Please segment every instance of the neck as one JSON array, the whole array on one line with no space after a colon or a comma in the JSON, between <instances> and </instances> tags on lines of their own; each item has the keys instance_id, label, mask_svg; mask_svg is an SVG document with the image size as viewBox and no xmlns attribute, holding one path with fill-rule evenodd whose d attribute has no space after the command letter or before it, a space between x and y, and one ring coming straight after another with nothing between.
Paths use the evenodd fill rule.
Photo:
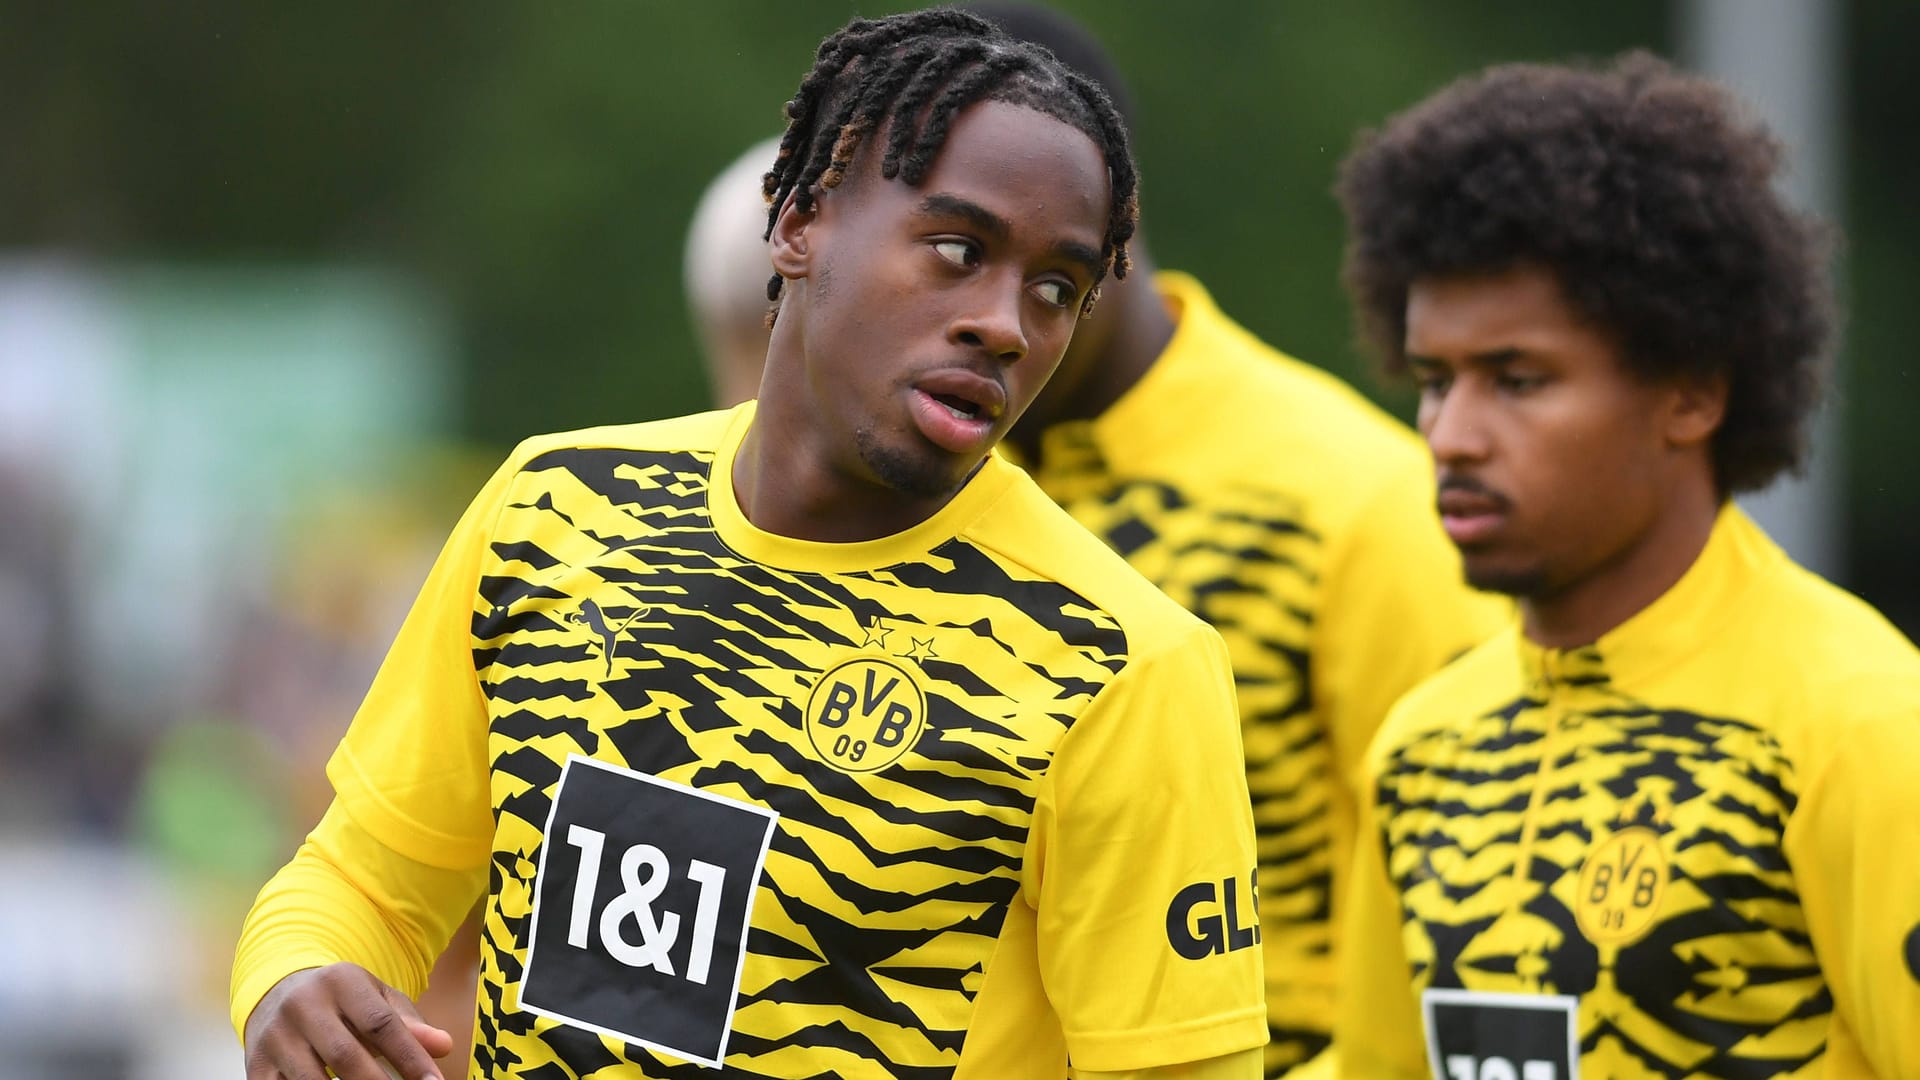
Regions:
<instances>
[{"instance_id":1,"label":"neck","mask_svg":"<svg viewBox=\"0 0 1920 1080\"><path fill-rule=\"evenodd\" d=\"M1543 647L1564 649L1588 645L1633 617L1673 588L1698 559L1710 537L1721 503L1710 480L1685 486L1677 501L1657 515L1652 527L1630 547L1572 585L1546 595L1521 599L1522 629L1529 640Z\"/></svg>"},{"instance_id":2,"label":"neck","mask_svg":"<svg viewBox=\"0 0 1920 1080\"><path fill-rule=\"evenodd\" d=\"M1111 407L1145 375L1173 338L1177 325L1153 285L1154 266L1141 250L1125 279L1108 279L1096 310L1112 307L1097 336L1070 350L1055 376L1008 437L1028 462L1037 462L1044 429L1060 422L1093 419Z\"/></svg>"}]
</instances>

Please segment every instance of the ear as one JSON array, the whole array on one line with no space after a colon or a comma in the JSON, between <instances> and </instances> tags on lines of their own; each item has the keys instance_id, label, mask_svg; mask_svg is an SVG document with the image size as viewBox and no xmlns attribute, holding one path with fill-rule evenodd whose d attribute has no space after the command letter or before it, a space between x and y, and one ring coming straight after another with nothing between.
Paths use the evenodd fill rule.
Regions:
<instances>
[{"instance_id":1,"label":"ear","mask_svg":"<svg viewBox=\"0 0 1920 1080\"><path fill-rule=\"evenodd\" d=\"M795 199L790 194L778 215L769 239L773 269L784 278L791 280L807 277L810 265L810 230L819 218L817 201L812 210L802 211L797 208Z\"/></svg>"},{"instance_id":2,"label":"ear","mask_svg":"<svg viewBox=\"0 0 1920 1080\"><path fill-rule=\"evenodd\" d=\"M1665 433L1669 444L1678 447L1696 446L1709 440L1719 428L1725 416L1728 394L1728 381L1722 374L1714 376L1683 380L1672 386L1665 423Z\"/></svg>"}]
</instances>

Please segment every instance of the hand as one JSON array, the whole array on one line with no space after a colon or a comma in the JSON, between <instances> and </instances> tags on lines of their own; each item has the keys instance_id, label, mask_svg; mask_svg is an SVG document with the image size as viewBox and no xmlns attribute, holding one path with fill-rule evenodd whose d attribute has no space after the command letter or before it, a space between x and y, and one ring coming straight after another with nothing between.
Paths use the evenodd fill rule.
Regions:
<instances>
[{"instance_id":1,"label":"hand","mask_svg":"<svg viewBox=\"0 0 1920 1080\"><path fill-rule=\"evenodd\" d=\"M245 1026L247 1080L326 1080L328 1068L341 1080L389 1080L376 1058L383 1058L406 1080L443 1080L433 1060L453 1051L451 1035L422 1021L412 1001L358 965L342 962L295 972L277 983L254 1009Z\"/></svg>"}]
</instances>

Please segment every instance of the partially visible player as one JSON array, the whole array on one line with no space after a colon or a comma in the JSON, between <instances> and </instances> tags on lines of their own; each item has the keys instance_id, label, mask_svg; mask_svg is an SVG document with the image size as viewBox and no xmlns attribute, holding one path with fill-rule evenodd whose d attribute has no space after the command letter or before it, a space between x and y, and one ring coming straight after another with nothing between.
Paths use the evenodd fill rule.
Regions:
<instances>
[{"instance_id":1,"label":"partially visible player","mask_svg":"<svg viewBox=\"0 0 1920 1080\"><path fill-rule=\"evenodd\" d=\"M768 344L766 281L772 270L766 232L768 210L762 181L781 141L776 136L753 145L709 183L696 206L684 249L684 286L716 405L727 408L757 396Z\"/></svg>"},{"instance_id":2,"label":"partially visible player","mask_svg":"<svg viewBox=\"0 0 1920 1080\"><path fill-rule=\"evenodd\" d=\"M407 999L466 908L485 897L474 1076L634 1078L702 1075L992 1077L1129 1076L1251 1080L1265 1039L1253 875L1254 843L1227 660L1220 636L1161 595L991 451L1045 382L1105 278L1123 276L1136 213L1134 173L1123 122L1099 89L1040 51L956 11L855 21L823 42L796 95L767 186L776 319L760 399L725 412L536 438L518 448L458 525L329 768L337 799L307 844L262 893L243 934L232 996L252 1078L382 1078L381 1055L409 1079L431 1076L451 1040L414 1019Z\"/></svg>"},{"instance_id":3,"label":"partially visible player","mask_svg":"<svg viewBox=\"0 0 1920 1080\"><path fill-rule=\"evenodd\" d=\"M1223 633L1233 662L1259 846L1259 892L1271 1038L1264 1065L1276 1077L1326 1047L1336 1008L1335 905L1350 858L1358 797L1347 780L1393 699L1498 627L1506 605L1471 591L1460 581L1460 563L1432 515L1432 476L1418 436L1331 375L1273 349L1230 319L1194 277L1155 269L1141 233L1129 248L1138 273L1106 285L1099 307L1077 332L1059 369L1008 440L1045 491L1162 589ZM1130 107L1121 77L1093 35L1056 12L1027 5L978 4L971 7L1019 37L1040 44L1106 88L1124 113Z\"/></svg>"},{"instance_id":4,"label":"partially visible player","mask_svg":"<svg viewBox=\"0 0 1920 1080\"><path fill-rule=\"evenodd\" d=\"M1831 324L1820 230L1784 205L1773 185L1781 151L1721 88L1637 53L1598 68L1508 65L1456 82L1364 138L1344 166L1339 189L1351 226L1347 275L1359 318L1378 348L1420 384L1419 419L1438 473L1438 511L1474 583L1518 598L1517 623L1413 691L1396 706L1367 757L1372 794L1348 916L1339 1063L1353 1077L1920 1076L1920 860L1911 856L1920 802L1920 652L1868 605L1795 565L1731 502L1799 463Z\"/></svg>"}]
</instances>

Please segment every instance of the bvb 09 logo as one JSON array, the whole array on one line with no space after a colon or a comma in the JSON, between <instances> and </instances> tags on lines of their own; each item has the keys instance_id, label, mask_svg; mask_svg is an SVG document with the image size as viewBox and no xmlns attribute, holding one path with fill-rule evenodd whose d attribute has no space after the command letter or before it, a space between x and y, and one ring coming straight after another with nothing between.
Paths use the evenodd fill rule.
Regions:
<instances>
[{"instance_id":1,"label":"bvb 09 logo","mask_svg":"<svg viewBox=\"0 0 1920 1080\"><path fill-rule=\"evenodd\" d=\"M1591 851L1580 872L1575 907L1576 920L1582 932L1595 944L1629 944L1645 934L1657 917L1668 878L1668 864L1657 833L1649 828L1633 827L1619 831Z\"/></svg>"},{"instance_id":2,"label":"bvb 09 logo","mask_svg":"<svg viewBox=\"0 0 1920 1080\"><path fill-rule=\"evenodd\" d=\"M916 682L901 668L881 659L861 658L844 663L824 673L810 695L805 714L806 731L816 751L832 768L851 773L871 773L894 763L915 743L925 726L925 697Z\"/></svg>"}]
</instances>

